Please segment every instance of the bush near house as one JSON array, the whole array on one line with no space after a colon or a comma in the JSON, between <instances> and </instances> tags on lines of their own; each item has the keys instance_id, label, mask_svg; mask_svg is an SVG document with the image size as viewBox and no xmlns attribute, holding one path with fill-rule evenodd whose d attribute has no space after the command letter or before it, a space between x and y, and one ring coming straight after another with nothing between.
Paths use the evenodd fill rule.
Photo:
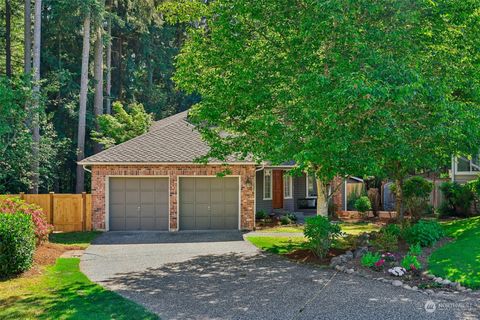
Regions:
<instances>
[{"instance_id":1,"label":"bush near house","mask_svg":"<svg viewBox=\"0 0 480 320\"><path fill-rule=\"evenodd\" d=\"M35 238L34 227L31 215L21 214L0 214L0 278L2 278L28 270L32 266L33 260L33 256L35 249Z\"/></svg>"},{"instance_id":2,"label":"bush near house","mask_svg":"<svg viewBox=\"0 0 480 320\"><path fill-rule=\"evenodd\" d=\"M320 216L314 216L306 219L305 223L304 234L308 241L308 247L312 250L314 254L321 258L325 257L331 247L333 240L337 238L342 234L340 225L331 223L326 217Z\"/></svg>"},{"instance_id":3,"label":"bush near house","mask_svg":"<svg viewBox=\"0 0 480 320\"><path fill-rule=\"evenodd\" d=\"M361 213L363 217L366 217L366 213L370 210L372 209L371 203L369 197L367 196L361 196L356 200L354 205L355 209Z\"/></svg>"},{"instance_id":4,"label":"bush near house","mask_svg":"<svg viewBox=\"0 0 480 320\"><path fill-rule=\"evenodd\" d=\"M42 209L38 206L33 204L29 204L22 200L16 197L6 198L0 198L0 214L19 215L26 215L30 216L34 226L34 230L37 242L37 245L44 241L48 241L48 235L53 231L53 226L47 223L47 219Z\"/></svg>"},{"instance_id":5,"label":"bush near house","mask_svg":"<svg viewBox=\"0 0 480 320\"><path fill-rule=\"evenodd\" d=\"M439 187L444 196L444 201L440 208L440 216L449 216L466 217L470 215L472 203L473 203L475 199L475 195L472 188L475 184L470 183L463 185L456 182L445 182Z\"/></svg>"},{"instance_id":6,"label":"bush near house","mask_svg":"<svg viewBox=\"0 0 480 320\"><path fill-rule=\"evenodd\" d=\"M430 220L421 220L415 224L404 229L403 236L407 243L414 245L418 244L423 247L430 247L436 243L439 240L445 236L444 230L440 224L436 221Z\"/></svg>"}]
</instances>

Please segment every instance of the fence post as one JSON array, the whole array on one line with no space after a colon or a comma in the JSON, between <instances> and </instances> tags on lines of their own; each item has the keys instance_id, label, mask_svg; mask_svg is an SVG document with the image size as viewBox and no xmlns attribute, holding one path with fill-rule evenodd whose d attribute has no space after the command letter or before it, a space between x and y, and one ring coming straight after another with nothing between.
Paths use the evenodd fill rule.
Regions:
<instances>
[{"instance_id":1,"label":"fence post","mask_svg":"<svg viewBox=\"0 0 480 320\"><path fill-rule=\"evenodd\" d=\"M86 231L86 210L86 192L82 192L82 231Z\"/></svg>"},{"instance_id":2,"label":"fence post","mask_svg":"<svg viewBox=\"0 0 480 320\"><path fill-rule=\"evenodd\" d=\"M23 200L24 200L24 197L25 193L24 192L20 192L20 199Z\"/></svg>"},{"instance_id":3,"label":"fence post","mask_svg":"<svg viewBox=\"0 0 480 320\"><path fill-rule=\"evenodd\" d=\"M54 224L54 192L49 192L49 204L50 222L53 226Z\"/></svg>"}]
</instances>

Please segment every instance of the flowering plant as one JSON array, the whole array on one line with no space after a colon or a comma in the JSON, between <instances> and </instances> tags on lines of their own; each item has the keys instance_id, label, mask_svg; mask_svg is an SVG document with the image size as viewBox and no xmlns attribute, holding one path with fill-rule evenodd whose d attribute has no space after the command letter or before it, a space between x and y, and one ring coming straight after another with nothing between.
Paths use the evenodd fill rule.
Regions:
<instances>
[{"instance_id":1,"label":"flowering plant","mask_svg":"<svg viewBox=\"0 0 480 320\"><path fill-rule=\"evenodd\" d=\"M386 261L391 262L396 261L396 256L392 253L389 252L382 254L382 258Z\"/></svg>"},{"instance_id":2,"label":"flowering plant","mask_svg":"<svg viewBox=\"0 0 480 320\"><path fill-rule=\"evenodd\" d=\"M31 216L32 221L34 225L35 236L37 240L37 245L44 241L48 240L48 236L53 230L53 225L48 224L45 213L43 211L39 206L32 204L28 204L24 201L16 197L10 198L0 198L0 214L23 214Z\"/></svg>"}]
</instances>

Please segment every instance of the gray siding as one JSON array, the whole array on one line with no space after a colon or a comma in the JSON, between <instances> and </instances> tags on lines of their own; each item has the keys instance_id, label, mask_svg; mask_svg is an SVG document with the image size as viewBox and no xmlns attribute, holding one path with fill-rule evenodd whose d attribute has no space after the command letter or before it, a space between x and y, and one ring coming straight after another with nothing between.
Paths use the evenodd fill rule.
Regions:
<instances>
[{"instance_id":1,"label":"gray siding","mask_svg":"<svg viewBox=\"0 0 480 320\"><path fill-rule=\"evenodd\" d=\"M256 172L256 212L257 212L262 210L269 214L272 210L272 200L263 200L263 177L264 171L262 170Z\"/></svg>"},{"instance_id":2,"label":"gray siding","mask_svg":"<svg viewBox=\"0 0 480 320\"><path fill-rule=\"evenodd\" d=\"M461 184L468 182L472 180L475 180L478 176L478 174L469 175L467 174L460 174L456 173L454 176L454 181L455 181Z\"/></svg>"}]
</instances>

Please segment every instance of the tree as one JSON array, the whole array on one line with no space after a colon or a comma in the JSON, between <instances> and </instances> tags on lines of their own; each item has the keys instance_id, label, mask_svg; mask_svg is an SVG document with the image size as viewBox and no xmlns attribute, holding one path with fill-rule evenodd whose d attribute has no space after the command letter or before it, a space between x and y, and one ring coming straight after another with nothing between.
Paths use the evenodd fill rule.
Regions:
<instances>
[{"instance_id":1,"label":"tree","mask_svg":"<svg viewBox=\"0 0 480 320\"><path fill-rule=\"evenodd\" d=\"M35 194L38 193L39 181L39 159L40 137L40 121L39 117L40 109L40 99L41 95L40 90L40 70L41 66L40 62L41 48L41 32L42 10L42 0L35 0L34 21L34 36L33 59L33 79L34 83L33 90L33 100L32 109L30 114L32 118L31 122L32 130L32 157L31 161L32 165L32 175L30 192Z\"/></svg>"},{"instance_id":2,"label":"tree","mask_svg":"<svg viewBox=\"0 0 480 320\"><path fill-rule=\"evenodd\" d=\"M12 13L10 0L5 0L5 35L6 53L5 57L6 75L9 79L12 75L12 67L11 60L12 56L11 49L11 13Z\"/></svg>"},{"instance_id":3,"label":"tree","mask_svg":"<svg viewBox=\"0 0 480 320\"><path fill-rule=\"evenodd\" d=\"M142 105L137 103L131 104L128 108L128 112L125 110L120 102L113 103L114 116L107 114L98 117L97 122L99 126L99 131L93 133L93 139L107 148L120 143L127 141L148 131L151 125L153 116L150 114L146 113Z\"/></svg>"},{"instance_id":4,"label":"tree","mask_svg":"<svg viewBox=\"0 0 480 320\"><path fill-rule=\"evenodd\" d=\"M106 57L106 112L107 114L111 114L111 79L112 57L112 38L111 40L112 32L112 0L109 0L109 10L107 22L107 34Z\"/></svg>"},{"instance_id":5,"label":"tree","mask_svg":"<svg viewBox=\"0 0 480 320\"><path fill-rule=\"evenodd\" d=\"M31 0L25 0L24 15L24 73L28 75L31 73L31 48L32 44L31 33Z\"/></svg>"},{"instance_id":6,"label":"tree","mask_svg":"<svg viewBox=\"0 0 480 320\"><path fill-rule=\"evenodd\" d=\"M94 108L94 115L97 120L99 116L103 114L103 51L103 20L104 2L101 5L100 13L97 18L96 25L96 35L94 53L94 75L95 85ZM99 143L95 143L94 148L94 153L97 153L101 151L102 147ZM96 130L98 130L98 123L96 123Z\"/></svg>"},{"instance_id":7,"label":"tree","mask_svg":"<svg viewBox=\"0 0 480 320\"><path fill-rule=\"evenodd\" d=\"M413 0L409 1L303 1L288 3L275 1L223 0L206 3L185 0L169 2L161 8L171 22L190 22L187 39L177 59L177 69L174 79L179 87L189 93L199 94L202 99L189 114L212 149L205 160L213 158L224 160L231 154L243 159L250 155L257 161L269 161L276 165L289 160L296 160L297 171L307 171L316 175L318 190L317 212L325 216L329 182L336 176L373 174L386 171L393 175L408 172L410 168L395 166L398 141L403 165L410 160L414 168L438 166L443 158L478 143L478 104L460 100L448 89L453 76L442 77L450 72L469 76L457 87L469 92L479 92L473 69L446 50L450 45L460 49L465 37L448 36L450 27L457 27L454 19L446 22L444 15L463 13L462 25L476 19L471 7L479 7L473 0L466 6L461 0L447 6L448 1L438 1L443 4L439 9L436 3ZM469 48L474 50L474 25L467 34L470 40ZM423 159L426 150L435 152L431 162ZM442 48L441 59L437 59L437 48ZM442 36L430 37L431 31ZM427 142L430 148L419 149ZM452 141L445 142L447 135Z\"/></svg>"},{"instance_id":8,"label":"tree","mask_svg":"<svg viewBox=\"0 0 480 320\"><path fill-rule=\"evenodd\" d=\"M83 28L83 39L82 62L82 66L80 88L79 108L78 117L77 151L77 161L80 161L84 159L85 149L85 136L86 114L88 83L88 71L90 47L90 24L91 15L90 8L87 8L84 19ZM84 191L84 170L82 166L77 164L76 177L76 193L80 193Z\"/></svg>"}]
</instances>

